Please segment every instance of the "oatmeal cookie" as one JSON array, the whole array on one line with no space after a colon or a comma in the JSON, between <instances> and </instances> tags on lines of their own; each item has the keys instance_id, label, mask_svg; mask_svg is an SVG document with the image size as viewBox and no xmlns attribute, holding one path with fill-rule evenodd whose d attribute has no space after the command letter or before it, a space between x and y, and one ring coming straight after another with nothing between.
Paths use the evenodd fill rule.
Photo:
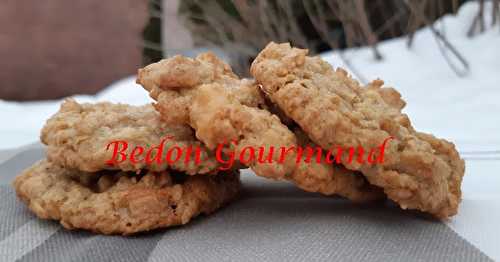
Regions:
<instances>
[{"instance_id":1,"label":"oatmeal cookie","mask_svg":"<svg viewBox=\"0 0 500 262\"><path fill-rule=\"evenodd\" d=\"M46 160L42 160L26 170L14 180L13 185L19 198L27 204L28 208L40 218L58 220L66 229L83 229L104 234L121 234L126 235L161 228L185 224L200 214L210 214L237 196L240 188L239 175L237 171L230 171L211 176L198 175L190 176L179 173L164 171L158 173L148 172L141 174L119 171L102 171L98 173L92 174L64 169Z\"/></svg>"},{"instance_id":2,"label":"oatmeal cookie","mask_svg":"<svg viewBox=\"0 0 500 262\"><path fill-rule=\"evenodd\" d=\"M316 144L326 149L343 148L375 148L388 138L393 137L386 146L383 163L372 164L365 162L350 161L346 151L341 158L343 163L348 169L360 171L364 174L370 183L383 188L388 197L396 202L404 209L415 209L432 214L440 218L445 218L456 214L461 197L461 183L465 168L464 163L452 143L417 131L413 127L407 115L401 112L405 104L400 95L395 89L384 87L382 80L376 80L363 88L342 69L334 70L329 64L318 57L307 57L308 50L293 48L288 44L270 43L257 57L251 67L251 73L267 95L285 114L296 122Z\"/></svg>"},{"instance_id":3,"label":"oatmeal cookie","mask_svg":"<svg viewBox=\"0 0 500 262\"><path fill-rule=\"evenodd\" d=\"M177 56L156 63L139 70L137 82L143 86L157 102L155 106L166 122L173 124L189 124L196 132L196 137L212 150L222 143L230 143L225 152L232 152L239 156L249 148L263 148L267 153L273 149L297 147L297 140L294 134L283 124L277 116L264 109L264 100L254 82L249 80L241 80L232 72L230 67L211 53L200 54L196 59ZM297 152L292 150L281 160L279 153L271 154L266 161L260 161L249 153L249 161L244 164L252 168L257 175L264 177L291 181L301 189L312 192L318 192L328 195L337 194L358 202L371 201L380 197L380 191L366 183L364 179L340 166L306 161L306 156L298 156Z\"/></svg>"},{"instance_id":4,"label":"oatmeal cookie","mask_svg":"<svg viewBox=\"0 0 500 262\"><path fill-rule=\"evenodd\" d=\"M191 175L211 172L217 169L218 164L212 152L208 150L194 136L192 129L186 125L169 125L160 120L160 116L151 105L139 106L134 106L122 104L114 104L105 102L94 104L80 104L70 98L62 103L60 110L47 121L41 132L41 141L47 145L47 159L66 168L89 172L95 172L106 169L129 171L148 169L154 171L161 171L171 168ZM127 143L127 149L123 151L127 158L120 162L116 162L111 165L106 162L112 159L122 158L118 154L113 158L115 145L119 151L125 146L123 142ZM158 148L164 140L162 154L158 155ZM176 159L176 154L181 154L177 161L167 161L167 155L172 160ZM136 153L141 153L136 155L136 161L131 161L130 156ZM174 147L178 147L182 150L172 150L171 154L167 153ZM114 141L121 141L120 144L109 144ZM140 151L133 151L137 147L142 147ZM148 150L152 151L148 158Z\"/></svg>"}]
</instances>

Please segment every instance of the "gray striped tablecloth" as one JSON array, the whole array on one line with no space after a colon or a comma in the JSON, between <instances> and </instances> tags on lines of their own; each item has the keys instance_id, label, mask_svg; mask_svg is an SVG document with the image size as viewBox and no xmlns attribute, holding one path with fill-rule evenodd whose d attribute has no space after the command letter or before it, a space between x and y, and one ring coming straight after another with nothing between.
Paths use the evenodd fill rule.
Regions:
<instances>
[{"instance_id":1,"label":"gray striped tablecloth","mask_svg":"<svg viewBox=\"0 0 500 262\"><path fill-rule=\"evenodd\" d=\"M249 171L243 173L244 192L242 198L211 216L197 218L188 225L130 237L94 235L86 232L65 230L56 222L39 220L28 211L16 197L10 186L11 179L23 169L44 156L43 148L37 144L20 150L0 153L0 261L198 261L313 261L490 261L491 259L444 224L402 211L390 205L370 206L357 206L342 200L303 192L286 183L273 182L257 178Z\"/></svg>"}]
</instances>

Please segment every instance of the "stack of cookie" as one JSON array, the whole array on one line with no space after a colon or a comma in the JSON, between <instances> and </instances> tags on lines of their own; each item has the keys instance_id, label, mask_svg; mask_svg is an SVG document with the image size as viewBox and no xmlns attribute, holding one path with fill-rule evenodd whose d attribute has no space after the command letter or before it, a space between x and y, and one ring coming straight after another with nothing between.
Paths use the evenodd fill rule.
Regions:
<instances>
[{"instance_id":1,"label":"stack of cookie","mask_svg":"<svg viewBox=\"0 0 500 262\"><path fill-rule=\"evenodd\" d=\"M194 59L178 56L163 60L139 70L137 82L147 90L157 103L141 107L105 103L97 104L79 104L72 100L64 102L59 112L48 120L41 137L47 148L47 159L36 164L16 179L14 185L18 194L39 217L59 220L66 228L81 228L104 233L130 233L185 223L200 213L210 213L236 196L239 188L238 168L250 167L256 175L272 179L289 181L305 191L340 196L356 202L366 202L388 198L404 209L416 209L442 219L456 214L461 197L460 187L464 171L464 163L452 143L415 131L406 115L401 112L405 104L396 90L382 86L381 79L362 87L342 69L334 70L329 64L317 57L307 57L307 50L293 48L288 44L270 43L253 62L251 72L255 80L239 79L229 66L211 53L202 54ZM316 162L298 150L292 150L284 154L267 153L264 160L248 147L269 152L277 148L296 148L306 146L329 150L333 148L373 148L386 142L385 155L371 156L385 159L379 163L352 161L352 151L337 151L334 162ZM144 156L143 148L164 143L168 147L196 147L202 160L196 164L194 155L177 162L137 161L132 156ZM221 168L215 149L221 149L223 157L247 154L246 160L231 168ZM131 156L130 161L107 162L118 153ZM109 145L122 141L122 147L113 151ZM163 152L158 149L159 158L164 159ZM361 157L370 153L360 151Z\"/></svg>"},{"instance_id":2,"label":"stack of cookie","mask_svg":"<svg viewBox=\"0 0 500 262\"><path fill-rule=\"evenodd\" d=\"M213 155L195 138L191 128L181 125L166 125L151 105L137 107L128 105L107 103L89 104L79 104L73 100L66 100L56 114L48 120L41 133L41 141L47 145L47 158L35 164L15 179L14 184L17 194L39 218L59 220L64 227L70 229L83 229L106 234L128 234L187 223L199 214L210 214L237 196L240 189L239 170L229 170L218 173L218 164ZM199 149L190 151L188 161L165 162L156 160L164 159L168 151L159 149L146 156L152 161L139 161L138 149L163 144L164 149L174 146ZM120 154L133 154L138 159L109 163L114 154L109 145L114 141L127 141L126 148L120 148ZM197 157L202 161L196 163Z\"/></svg>"}]
</instances>

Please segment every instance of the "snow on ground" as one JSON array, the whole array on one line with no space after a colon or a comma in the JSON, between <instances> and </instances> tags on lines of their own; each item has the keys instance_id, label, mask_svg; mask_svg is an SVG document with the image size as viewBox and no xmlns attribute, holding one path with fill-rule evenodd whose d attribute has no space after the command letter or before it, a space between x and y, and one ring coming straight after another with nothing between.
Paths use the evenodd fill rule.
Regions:
<instances>
[{"instance_id":1,"label":"snow on ground","mask_svg":"<svg viewBox=\"0 0 500 262\"><path fill-rule=\"evenodd\" d=\"M463 150L471 151L476 150L500 150L500 27L490 28L486 32L471 39L465 35L478 8L477 2L470 2L461 7L457 16L446 16L435 25L437 29L445 28L445 34L448 39L468 61L470 65L470 72L464 77L458 77L449 66L437 47L437 43L429 29L420 30L416 35L411 49L406 48L406 38L392 39L379 44L379 49L383 56L383 61L376 61L371 49L365 48L347 50L343 55L363 77L369 80L380 78L384 80L387 86L393 86L399 91L407 102L406 111L417 130L432 133L439 137L447 138L455 142ZM323 55L325 59L335 66L344 66L338 53L330 52Z\"/></svg>"},{"instance_id":2,"label":"snow on ground","mask_svg":"<svg viewBox=\"0 0 500 262\"><path fill-rule=\"evenodd\" d=\"M11 102L0 100L0 118L3 122L0 126L0 150L16 147L32 143L38 141L40 131L47 119L59 109L59 105L63 100L28 102ZM109 101L117 103L125 103L135 105L141 105L153 102L144 89L135 83L135 76L130 76L114 83L94 96L82 95L72 96L79 102L86 102Z\"/></svg>"},{"instance_id":3,"label":"snow on ground","mask_svg":"<svg viewBox=\"0 0 500 262\"><path fill-rule=\"evenodd\" d=\"M383 61L375 61L370 49L364 48L347 50L343 54L365 79L381 78L385 80L386 84L397 88L408 103L406 110L418 130L433 133L438 136L450 139L456 142L462 150L500 150L500 72L500 28L489 28L486 32L471 39L466 37L466 32L478 7L476 3L470 2L460 9L458 16L447 16L438 23L437 28L446 27L446 35L450 42L463 54L470 64L471 71L465 78L458 77L449 67L437 48L436 42L428 29L421 30L416 34L413 49L407 50L405 38L394 39L380 43L379 48L384 58ZM51 101L17 103L0 100L0 116L3 122L0 126L0 149L12 148L37 141L40 130L46 119L58 109L61 100ZM120 102L138 105L148 103L152 101L144 90L134 83L135 79L131 76L115 83L95 96L74 96L79 102L107 101ZM323 57L336 66L343 66L342 61L336 52L323 54Z\"/></svg>"}]
</instances>

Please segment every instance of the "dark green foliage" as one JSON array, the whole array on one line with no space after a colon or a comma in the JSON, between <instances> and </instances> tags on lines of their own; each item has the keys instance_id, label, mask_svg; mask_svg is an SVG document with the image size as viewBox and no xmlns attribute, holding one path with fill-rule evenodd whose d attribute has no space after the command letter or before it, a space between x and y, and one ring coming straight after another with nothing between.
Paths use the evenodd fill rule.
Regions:
<instances>
[{"instance_id":1,"label":"dark green foliage","mask_svg":"<svg viewBox=\"0 0 500 262\"><path fill-rule=\"evenodd\" d=\"M161 19L157 14L161 14L162 9L161 5L161 1L149 0L149 9L150 17L148 22L146 26L143 31L143 37L144 41L143 50L143 66L161 60L163 56L163 53L161 49L162 38L161 27Z\"/></svg>"}]
</instances>

